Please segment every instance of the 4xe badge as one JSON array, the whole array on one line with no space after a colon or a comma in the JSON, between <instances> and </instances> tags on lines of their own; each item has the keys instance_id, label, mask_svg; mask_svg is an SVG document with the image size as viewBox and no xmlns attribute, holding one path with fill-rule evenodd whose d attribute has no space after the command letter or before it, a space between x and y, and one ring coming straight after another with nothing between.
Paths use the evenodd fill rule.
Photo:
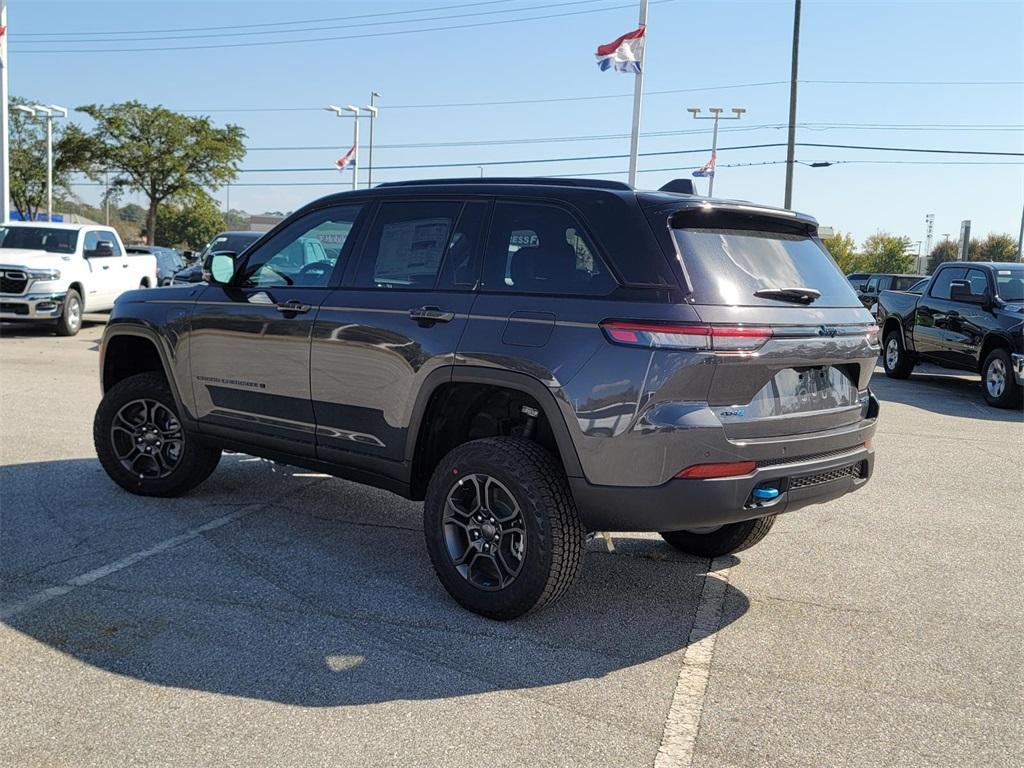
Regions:
<instances>
[{"instance_id":1,"label":"4xe badge","mask_svg":"<svg viewBox=\"0 0 1024 768\"><path fill-rule=\"evenodd\" d=\"M734 409L732 410L719 411L719 416L723 418L740 418L745 416L745 409Z\"/></svg>"}]
</instances>

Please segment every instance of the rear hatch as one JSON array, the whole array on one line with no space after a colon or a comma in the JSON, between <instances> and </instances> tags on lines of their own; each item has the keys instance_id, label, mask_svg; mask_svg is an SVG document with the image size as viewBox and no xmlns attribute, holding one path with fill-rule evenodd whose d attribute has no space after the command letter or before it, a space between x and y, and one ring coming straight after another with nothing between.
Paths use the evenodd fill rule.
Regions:
<instances>
[{"instance_id":1,"label":"rear hatch","mask_svg":"<svg viewBox=\"0 0 1024 768\"><path fill-rule=\"evenodd\" d=\"M787 212L742 205L706 203L649 213L656 228L667 232L679 277L685 286L685 300L723 343L713 342L715 367L707 397L731 439L764 438L821 431L858 423L867 412L866 388L877 356L876 327L847 280L818 239L815 221Z\"/></svg>"}]
</instances>

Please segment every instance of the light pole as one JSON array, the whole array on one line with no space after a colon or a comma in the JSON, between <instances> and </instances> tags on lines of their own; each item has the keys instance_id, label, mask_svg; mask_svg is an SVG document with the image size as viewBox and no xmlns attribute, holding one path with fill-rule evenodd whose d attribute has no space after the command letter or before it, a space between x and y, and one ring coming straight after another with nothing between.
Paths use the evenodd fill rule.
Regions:
<instances>
[{"instance_id":1,"label":"light pole","mask_svg":"<svg viewBox=\"0 0 1024 768\"><path fill-rule=\"evenodd\" d=\"M372 188L373 153L374 139L374 126L378 111L375 105L375 98L381 98L380 92L372 91L369 106L365 108L370 114L368 165L368 188Z\"/></svg>"},{"instance_id":2,"label":"light pole","mask_svg":"<svg viewBox=\"0 0 1024 768\"><path fill-rule=\"evenodd\" d=\"M9 157L8 82L7 47L7 0L0 0L0 35L0 224L8 223L10 214Z\"/></svg>"},{"instance_id":3,"label":"light pole","mask_svg":"<svg viewBox=\"0 0 1024 768\"><path fill-rule=\"evenodd\" d=\"M732 108L733 116L729 117L721 117L721 114L724 110L720 107L713 107L708 110L712 116L700 116L701 108L691 107L686 110L692 114L694 119L714 120L713 127L713 135L712 158L715 163L717 162L717 144L719 124L720 119L731 120L739 120L745 112L745 108ZM715 168L713 164L709 182L709 188L708 197L712 196L715 176L714 173Z\"/></svg>"},{"instance_id":4,"label":"light pole","mask_svg":"<svg viewBox=\"0 0 1024 768\"><path fill-rule=\"evenodd\" d=\"M479 165L475 167L477 167L479 171L480 178L484 178L484 167Z\"/></svg>"},{"instance_id":5,"label":"light pole","mask_svg":"<svg viewBox=\"0 0 1024 768\"><path fill-rule=\"evenodd\" d=\"M61 117L66 118L68 113L68 109L57 105L46 106L37 104L32 106L18 105L15 108L34 117L41 114L45 116L46 120L47 146L47 221L52 222L53 212L53 157L52 134L52 121L55 112Z\"/></svg>"}]
</instances>

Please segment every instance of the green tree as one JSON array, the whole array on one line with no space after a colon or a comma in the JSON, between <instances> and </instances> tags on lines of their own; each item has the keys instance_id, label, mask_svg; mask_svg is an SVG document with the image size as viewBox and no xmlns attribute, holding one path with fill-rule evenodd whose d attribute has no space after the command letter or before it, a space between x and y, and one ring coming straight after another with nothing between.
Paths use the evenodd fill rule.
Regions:
<instances>
[{"instance_id":1,"label":"green tree","mask_svg":"<svg viewBox=\"0 0 1024 768\"><path fill-rule=\"evenodd\" d=\"M206 117L190 117L159 106L151 107L134 100L108 106L88 104L77 109L92 118L97 125L89 136L89 148L92 171L108 170L116 175L110 180L113 187L141 192L148 200L146 231L152 242L157 226L157 215L160 205L172 198L185 199L192 198L206 188L214 189L236 178L239 163L245 154L243 128L231 124L219 129Z\"/></svg>"},{"instance_id":2,"label":"green tree","mask_svg":"<svg viewBox=\"0 0 1024 768\"><path fill-rule=\"evenodd\" d=\"M836 232L834 236L823 241L825 246L844 274L848 274L864 270L864 258L855 252L855 242L852 235Z\"/></svg>"},{"instance_id":3,"label":"green tree","mask_svg":"<svg viewBox=\"0 0 1024 768\"><path fill-rule=\"evenodd\" d=\"M867 271L885 273L907 273L913 269L914 256L907 252L911 244L910 239L904 236L897 236L887 233L879 232L867 238L862 247L862 256Z\"/></svg>"},{"instance_id":4,"label":"green tree","mask_svg":"<svg viewBox=\"0 0 1024 768\"><path fill-rule=\"evenodd\" d=\"M188 197L173 200L161 206L157 217L154 244L191 249L199 249L223 228L223 217L216 202L205 192L201 191Z\"/></svg>"},{"instance_id":5,"label":"green tree","mask_svg":"<svg viewBox=\"0 0 1024 768\"><path fill-rule=\"evenodd\" d=\"M10 140L9 151L10 195L12 204L23 219L34 220L41 209L45 208L47 196L46 184L47 166L46 137L46 122L40 117L35 117L21 110L11 108L9 115ZM76 126L67 126L63 120L55 120L53 126L53 199L69 195L71 173L85 168L86 159L80 140L81 133ZM10 107L30 105L36 103L13 96L10 101Z\"/></svg>"},{"instance_id":6,"label":"green tree","mask_svg":"<svg viewBox=\"0 0 1024 768\"><path fill-rule=\"evenodd\" d=\"M986 239L980 242L972 241L972 246L978 245L970 260L975 261L992 261L997 262L1018 261L1017 241L1008 234L989 234Z\"/></svg>"},{"instance_id":7,"label":"green tree","mask_svg":"<svg viewBox=\"0 0 1024 768\"><path fill-rule=\"evenodd\" d=\"M934 246L927 259L927 272L929 275L934 273L935 269L944 262L957 260L957 243L952 240L946 239Z\"/></svg>"}]
</instances>

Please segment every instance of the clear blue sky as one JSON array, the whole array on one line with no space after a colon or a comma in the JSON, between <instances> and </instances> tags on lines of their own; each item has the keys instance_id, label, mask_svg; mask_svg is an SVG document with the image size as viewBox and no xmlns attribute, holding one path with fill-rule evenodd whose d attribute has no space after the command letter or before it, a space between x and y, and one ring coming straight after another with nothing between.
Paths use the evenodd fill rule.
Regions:
<instances>
[{"instance_id":1,"label":"clear blue sky","mask_svg":"<svg viewBox=\"0 0 1024 768\"><path fill-rule=\"evenodd\" d=\"M517 0L466 5L471 0L349 0L345 2L219 2L140 0L129 2L9 0L10 86L13 95L71 106L136 99L181 110L201 110L218 121L239 123L248 133L245 169L324 167L323 173L243 173L238 181L271 186L231 186L231 206L254 212L289 209L351 182L329 168L351 141L351 123L318 109L328 103L365 105L372 89L382 93L374 157L376 166L463 162L471 167L375 171L375 180L478 174L475 163L627 153L627 138L513 144L505 140L625 134L629 132L632 76L597 70L592 51L636 26L638 2L626 0ZM886 81L879 84L801 83L798 142L1024 152L1024 2L831 2L804 0L799 77L804 80ZM709 123L692 121L687 106L746 107L746 116L721 134L716 194L782 205L784 165L725 166L785 159L785 147L729 151L734 145L785 143L789 84L726 86L789 81L792 2L699 2L677 0L650 5L643 131L692 131L686 134L643 138L640 152L679 152L710 147ZM877 164L860 162L815 169L798 166L793 206L861 239L880 229L923 239L925 213L936 214L936 240L970 217L975 235L1018 231L1024 197L1024 164ZM625 158L485 167L487 175L590 174L625 180ZM1021 157L948 156L800 147L796 158L805 162L843 160L1021 162ZM641 169L664 169L703 164L707 152L641 158ZM655 187L690 170L642 173L640 186ZM416 108L410 105L545 99L525 104ZM390 148L388 144L493 141L479 146ZM240 26L365 15L373 17L270 27ZM29 54L29 50L115 48L120 52ZM127 33L73 36L43 44L41 33ZM1012 81L1016 84L926 84L921 81ZM409 30L484 23L489 26L395 34ZM254 148L332 146L321 150L260 151ZM241 44L248 47L181 50L191 46ZM77 189L87 201L99 197L95 186ZM571 14L497 25L512 18ZM171 32L194 27L221 27L214 31ZM287 186L299 182L322 182L325 186ZM241 111L272 107L296 111Z\"/></svg>"}]
</instances>

